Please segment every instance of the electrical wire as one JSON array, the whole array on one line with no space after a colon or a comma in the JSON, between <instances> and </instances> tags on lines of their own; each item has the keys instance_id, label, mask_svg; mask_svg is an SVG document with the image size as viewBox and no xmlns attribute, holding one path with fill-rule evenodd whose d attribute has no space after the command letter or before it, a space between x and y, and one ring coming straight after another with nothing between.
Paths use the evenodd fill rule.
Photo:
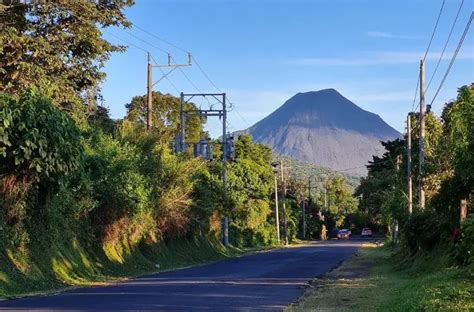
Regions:
<instances>
[{"instance_id":1,"label":"electrical wire","mask_svg":"<svg viewBox=\"0 0 474 312\"><path fill-rule=\"evenodd\" d=\"M469 30L472 21L474 17L474 12L471 12L471 14L457 47L452 57L449 65L443 77L431 102L430 101L430 105L432 105L439 93L451 69L455 61L457 56L460 49Z\"/></svg>"},{"instance_id":2,"label":"electrical wire","mask_svg":"<svg viewBox=\"0 0 474 312\"><path fill-rule=\"evenodd\" d=\"M423 58L423 62L425 61L432 43L433 39L437 29L442 12L444 8L445 2L445 0L443 0L442 3L441 7L439 11L437 19L428 45ZM419 77L418 76L417 82L417 86L415 91L415 95L413 100L412 109L412 113L414 110L414 108L418 93L419 87L420 87L419 82L420 84ZM417 105L417 107L415 110L419 107Z\"/></svg>"},{"instance_id":3,"label":"electrical wire","mask_svg":"<svg viewBox=\"0 0 474 312\"><path fill-rule=\"evenodd\" d=\"M424 56L423 58L423 62L425 61L430 48L435 34L439 23L440 18L442 14L443 9L445 4L445 0L443 0L438 16L436 21L435 26L432 33L429 43Z\"/></svg>"},{"instance_id":4,"label":"electrical wire","mask_svg":"<svg viewBox=\"0 0 474 312\"><path fill-rule=\"evenodd\" d=\"M168 76L165 76L165 74L163 70L161 69L163 68L158 67L158 68L162 74L168 82L175 90L177 93L178 95L180 92L174 83L170 80Z\"/></svg>"},{"instance_id":5,"label":"electrical wire","mask_svg":"<svg viewBox=\"0 0 474 312\"><path fill-rule=\"evenodd\" d=\"M145 51L143 52L148 53L148 51L147 50L140 47L130 42L115 35L109 32L104 30L104 34L105 33L125 43L128 45L140 50Z\"/></svg>"},{"instance_id":6,"label":"electrical wire","mask_svg":"<svg viewBox=\"0 0 474 312\"><path fill-rule=\"evenodd\" d=\"M411 111L414 112L418 107L417 105L416 109L414 109L416 100L417 98L418 91L419 89L419 85L420 81L418 77L417 82L417 84L415 92L415 94L413 102Z\"/></svg>"},{"instance_id":7,"label":"electrical wire","mask_svg":"<svg viewBox=\"0 0 474 312\"><path fill-rule=\"evenodd\" d=\"M133 22L133 27L141 31L158 40L167 44L172 47L185 53L189 53L189 51L183 48L178 46L167 40L153 33L134 23ZM221 89L214 82L200 64L196 57L192 56L194 62L198 68L201 73L218 92L223 93ZM198 92L202 93L199 88L195 85L182 69L179 69L188 81ZM236 113L243 122L249 127L251 126L244 117L239 113L237 109L235 109ZM226 95L229 105L230 103L229 111L235 110L234 109L234 102L230 100L230 98Z\"/></svg>"},{"instance_id":8,"label":"electrical wire","mask_svg":"<svg viewBox=\"0 0 474 312\"><path fill-rule=\"evenodd\" d=\"M451 37L456 24L462 8L464 1L465 0L462 0L452 25L447 39L444 46L441 54L438 60L434 70L431 76L428 84L425 90L425 94L427 92L438 69L443 57Z\"/></svg>"},{"instance_id":9,"label":"electrical wire","mask_svg":"<svg viewBox=\"0 0 474 312\"><path fill-rule=\"evenodd\" d=\"M149 42L148 41L141 38L129 31L124 29L119 29L125 32L131 36L144 43L158 50L163 53L167 54L168 56L169 52Z\"/></svg>"},{"instance_id":10,"label":"electrical wire","mask_svg":"<svg viewBox=\"0 0 474 312\"><path fill-rule=\"evenodd\" d=\"M150 32L134 23L133 22L133 27L159 40L185 53L189 53L190 52L186 50L164 39Z\"/></svg>"}]
</instances>

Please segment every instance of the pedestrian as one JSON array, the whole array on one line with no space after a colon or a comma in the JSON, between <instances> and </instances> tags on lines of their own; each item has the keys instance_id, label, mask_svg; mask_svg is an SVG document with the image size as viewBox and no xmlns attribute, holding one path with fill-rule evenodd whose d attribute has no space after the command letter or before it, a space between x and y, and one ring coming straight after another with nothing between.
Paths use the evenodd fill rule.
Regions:
<instances>
[{"instance_id":1,"label":"pedestrian","mask_svg":"<svg viewBox=\"0 0 474 312\"><path fill-rule=\"evenodd\" d=\"M327 230L325 224L322 225L321 234L321 240L327 240Z\"/></svg>"}]
</instances>

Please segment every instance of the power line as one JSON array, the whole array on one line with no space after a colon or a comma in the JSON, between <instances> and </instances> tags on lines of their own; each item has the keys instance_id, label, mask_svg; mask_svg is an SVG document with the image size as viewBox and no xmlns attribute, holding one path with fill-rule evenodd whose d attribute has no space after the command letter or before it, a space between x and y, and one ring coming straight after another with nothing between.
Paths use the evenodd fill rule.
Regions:
<instances>
[{"instance_id":1,"label":"power line","mask_svg":"<svg viewBox=\"0 0 474 312\"><path fill-rule=\"evenodd\" d=\"M107 31L103 31L107 34L133 47L140 50L145 51L143 52L148 53L148 51L147 50L140 47L130 42L115 35Z\"/></svg>"},{"instance_id":2,"label":"power line","mask_svg":"<svg viewBox=\"0 0 474 312\"><path fill-rule=\"evenodd\" d=\"M425 61L430 48L435 34L437 29L442 12L444 8L445 2L445 0L443 0L442 3L436 22L428 45L423 58L423 62ZM419 86L419 79L417 79L417 84L413 101L412 107L412 111L414 111L415 103L417 98Z\"/></svg>"},{"instance_id":3,"label":"power line","mask_svg":"<svg viewBox=\"0 0 474 312\"><path fill-rule=\"evenodd\" d=\"M187 50L182 48L139 26L133 23L133 27L147 34L152 37L165 43L185 53L189 53ZM222 93L222 91L214 82L201 66L198 60L193 56L194 63L196 64L199 70L203 75L216 90ZM161 48L138 36L127 30L123 30L133 37L142 42L161 51L161 52L169 54L169 52ZM227 95L228 101L230 105L230 111L235 111L241 120L249 127L251 126L247 121L238 111L233 103ZM203 93L197 86L181 68L178 68L185 78L198 92ZM179 92L175 85L167 78L166 78L178 93ZM206 98L207 101L210 105L209 99ZM145 51L147 50L141 49Z\"/></svg>"},{"instance_id":4,"label":"power line","mask_svg":"<svg viewBox=\"0 0 474 312\"><path fill-rule=\"evenodd\" d=\"M210 78L205 71L204 71L195 57L193 57L193 59L198 68L204 76L210 83L215 89L222 93L223 93L221 89L216 86L216 85Z\"/></svg>"},{"instance_id":5,"label":"power line","mask_svg":"<svg viewBox=\"0 0 474 312\"><path fill-rule=\"evenodd\" d=\"M177 49L185 53L189 53L187 50L174 44L171 42L153 33L134 23L133 27L165 43L172 47ZM206 72L201 66L198 60L193 56L194 63L196 64L199 70L203 75L209 82L218 92L223 93L223 92L214 82ZM198 92L202 93L200 90L191 80L185 73L184 71L180 69L182 73L188 81ZM237 114L247 126L250 126L246 119L239 113L236 108L235 111ZM230 105L230 110L231 112L234 108L234 104L228 96L226 96ZM205 99L209 102L207 98Z\"/></svg>"},{"instance_id":6,"label":"power line","mask_svg":"<svg viewBox=\"0 0 474 312\"><path fill-rule=\"evenodd\" d=\"M448 45L449 41L451 37L456 24L464 2L464 0L462 0L451 28L447 39L437 63L433 73L430 78L429 82L425 90L425 92L428 90L437 71L444 55L446 49Z\"/></svg>"},{"instance_id":7,"label":"power line","mask_svg":"<svg viewBox=\"0 0 474 312\"><path fill-rule=\"evenodd\" d=\"M438 16L436 21L435 26L432 33L429 43L424 56L423 58L423 62L424 62L426 58L429 51L430 47L432 43L432 41L436 32L441 15L445 4L445 0L443 0Z\"/></svg>"},{"instance_id":8,"label":"power line","mask_svg":"<svg viewBox=\"0 0 474 312\"><path fill-rule=\"evenodd\" d=\"M180 92L173 82L170 80L168 76L167 77L161 67L158 67L158 68L162 74L168 82L173 87L177 93L178 95Z\"/></svg>"},{"instance_id":9,"label":"power line","mask_svg":"<svg viewBox=\"0 0 474 312\"><path fill-rule=\"evenodd\" d=\"M143 32L165 43L185 53L189 53L189 51L184 50L186 49L181 48L170 42L154 34L139 26L134 23L133 26L134 27Z\"/></svg>"},{"instance_id":10,"label":"power line","mask_svg":"<svg viewBox=\"0 0 474 312\"><path fill-rule=\"evenodd\" d=\"M415 92L415 96L414 97L411 111L413 112L414 110L415 104L417 97L419 85L420 82L418 78L417 80L417 84ZM416 110L418 107L417 105L417 107Z\"/></svg>"},{"instance_id":11,"label":"power line","mask_svg":"<svg viewBox=\"0 0 474 312\"><path fill-rule=\"evenodd\" d=\"M141 38L131 32L127 30L121 29L121 30L125 32L131 36L144 43L164 53L168 55L169 53L169 52L149 42L148 41Z\"/></svg>"},{"instance_id":12,"label":"power line","mask_svg":"<svg viewBox=\"0 0 474 312\"><path fill-rule=\"evenodd\" d=\"M463 33L461 37L457 47L452 57L449 65L438 88L431 102L430 101L430 105L432 105L439 93L453 65L459 51L468 32L472 21L474 17L474 12L471 12L471 14Z\"/></svg>"}]
</instances>

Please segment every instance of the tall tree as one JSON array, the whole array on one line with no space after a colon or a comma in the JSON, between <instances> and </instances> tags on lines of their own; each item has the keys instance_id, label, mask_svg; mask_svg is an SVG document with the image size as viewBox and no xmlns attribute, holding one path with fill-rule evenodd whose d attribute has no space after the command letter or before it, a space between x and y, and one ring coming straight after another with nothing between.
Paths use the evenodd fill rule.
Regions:
<instances>
[{"instance_id":1,"label":"tall tree","mask_svg":"<svg viewBox=\"0 0 474 312\"><path fill-rule=\"evenodd\" d=\"M115 45L102 38L102 29L110 26L129 27L130 23L123 14L123 9L133 4L134 0L98 0L94 1L84 0L58 0L54 1L29 1L25 4L18 1L11 1L12 5L0 5L0 92L8 93L19 97L25 90L33 87L37 88L44 94L51 97L55 104L68 111L77 119L84 119L86 107L82 104L95 103L99 94L99 83L106 75L100 70L112 52L121 51L125 47Z\"/></svg>"}]
</instances>

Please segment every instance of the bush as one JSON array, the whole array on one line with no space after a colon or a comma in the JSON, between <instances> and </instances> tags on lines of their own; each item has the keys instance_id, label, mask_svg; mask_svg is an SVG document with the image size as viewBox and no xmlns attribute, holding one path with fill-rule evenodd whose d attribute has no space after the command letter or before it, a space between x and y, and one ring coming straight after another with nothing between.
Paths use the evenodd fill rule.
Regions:
<instances>
[{"instance_id":1,"label":"bush","mask_svg":"<svg viewBox=\"0 0 474 312\"><path fill-rule=\"evenodd\" d=\"M455 250L454 254L457 261L463 265L468 265L472 273L474 273L474 214L471 214L461 225L461 234L459 239L456 243Z\"/></svg>"},{"instance_id":2,"label":"bush","mask_svg":"<svg viewBox=\"0 0 474 312\"><path fill-rule=\"evenodd\" d=\"M426 210L421 212L415 213L408 219L402 227L401 236L403 244L407 247L409 252L413 254L419 251L430 251L441 241L443 234L447 234L445 226L438 216L433 212L429 210Z\"/></svg>"},{"instance_id":3,"label":"bush","mask_svg":"<svg viewBox=\"0 0 474 312\"><path fill-rule=\"evenodd\" d=\"M80 137L80 132L70 117L51 104L50 100L31 92L26 94L18 101L4 95L0 97L0 177L10 175L38 181L69 174L79 166L82 153Z\"/></svg>"},{"instance_id":4,"label":"bush","mask_svg":"<svg viewBox=\"0 0 474 312\"><path fill-rule=\"evenodd\" d=\"M93 137L87 152L86 168L89 170L97 199L100 207L103 220L113 221L121 217L128 216L133 216L145 212L149 207L149 192L150 188L147 184L146 178L140 173L140 169L142 157L139 150L130 144L121 142L107 135L99 133Z\"/></svg>"},{"instance_id":5,"label":"bush","mask_svg":"<svg viewBox=\"0 0 474 312\"><path fill-rule=\"evenodd\" d=\"M81 162L83 154L80 132L70 117L51 104L50 100L30 91L18 100L6 95L0 95L0 228L3 228L0 236L6 237L5 243L25 250L30 238L26 223L37 224L46 227L43 208L50 196L57 190L65 176L70 175L77 169Z\"/></svg>"}]
</instances>

